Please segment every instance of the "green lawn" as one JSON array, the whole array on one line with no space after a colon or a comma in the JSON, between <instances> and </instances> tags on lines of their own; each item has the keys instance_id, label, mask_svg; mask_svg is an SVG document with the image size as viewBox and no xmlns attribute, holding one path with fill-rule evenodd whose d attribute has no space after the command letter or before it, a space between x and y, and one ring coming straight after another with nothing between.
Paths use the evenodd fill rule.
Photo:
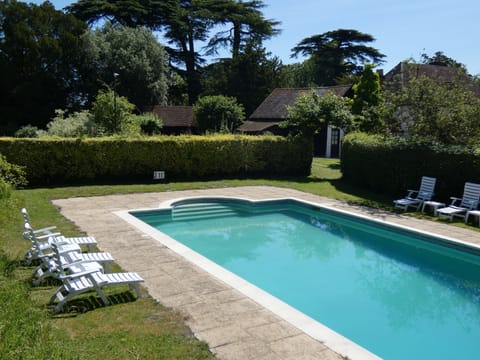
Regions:
<instances>
[{"instance_id":1,"label":"green lawn","mask_svg":"<svg viewBox=\"0 0 480 360\"><path fill-rule=\"evenodd\" d=\"M100 357L105 360L112 359L214 359L207 345L192 337L181 316L163 307L148 296L131 302L133 296L122 289L117 296L116 304L108 307L97 306L91 311L53 316L45 304L59 284L49 283L39 287L31 287L29 281L33 268L24 266L20 261L29 244L21 238L22 224L21 207L27 206L36 228L55 224L64 235L78 234L78 230L51 205L50 199L60 198L144 192L155 192L253 185L265 185L286 187L360 204L391 209L392 199L350 186L342 182L338 159L314 159L311 177L285 179L225 180L128 185L107 185L30 189L14 191L11 199L0 205L0 300L3 308L0 314L0 359L92 359ZM108 294L115 296L115 289ZM89 303L93 302L90 294Z\"/></svg>"}]
</instances>

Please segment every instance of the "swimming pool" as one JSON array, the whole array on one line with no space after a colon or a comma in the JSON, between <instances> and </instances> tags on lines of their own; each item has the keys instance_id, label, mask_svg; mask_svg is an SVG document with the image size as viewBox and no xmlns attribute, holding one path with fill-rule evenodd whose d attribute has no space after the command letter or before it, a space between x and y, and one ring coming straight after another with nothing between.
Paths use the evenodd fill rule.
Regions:
<instances>
[{"instance_id":1,"label":"swimming pool","mask_svg":"<svg viewBox=\"0 0 480 360\"><path fill-rule=\"evenodd\" d=\"M133 215L239 276L378 355L388 359L421 358L479 358L480 348L476 341L480 332L480 265L478 248L402 228L291 199L278 201L251 202L242 200L210 199L192 199L172 202L164 209L149 211L131 211Z\"/></svg>"}]
</instances>

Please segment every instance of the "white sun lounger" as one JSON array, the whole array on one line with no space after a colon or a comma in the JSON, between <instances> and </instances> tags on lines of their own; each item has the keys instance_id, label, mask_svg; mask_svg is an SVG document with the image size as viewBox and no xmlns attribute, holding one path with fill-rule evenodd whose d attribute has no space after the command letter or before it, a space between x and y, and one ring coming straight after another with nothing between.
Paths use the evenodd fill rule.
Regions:
<instances>
[{"instance_id":1,"label":"white sun lounger","mask_svg":"<svg viewBox=\"0 0 480 360\"><path fill-rule=\"evenodd\" d=\"M144 281L137 273L133 272L113 273L105 274L101 272L88 272L84 274L78 274L62 278L63 284L53 295L50 300L49 304L55 304L54 313L59 313L67 302L76 296L88 292L95 291L100 297L105 305L109 305L109 302L102 289L104 286L127 285L136 292L137 297L141 297L141 294L139 285Z\"/></svg>"},{"instance_id":2,"label":"white sun lounger","mask_svg":"<svg viewBox=\"0 0 480 360\"><path fill-rule=\"evenodd\" d=\"M436 178L431 177L423 176L421 182L419 190L408 190L407 196L402 199L394 200L395 207L407 211L409 207L415 208L415 210L419 210L422 206L425 201L430 201L434 194L434 190L436 182Z\"/></svg>"}]
</instances>

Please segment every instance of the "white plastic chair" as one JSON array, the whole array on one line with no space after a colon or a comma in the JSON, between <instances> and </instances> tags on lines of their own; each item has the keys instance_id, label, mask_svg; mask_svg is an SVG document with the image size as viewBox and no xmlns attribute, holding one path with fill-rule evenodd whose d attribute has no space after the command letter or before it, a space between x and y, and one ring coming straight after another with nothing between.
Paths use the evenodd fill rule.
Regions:
<instances>
[{"instance_id":1,"label":"white plastic chair","mask_svg":"<svg viewBox=\"0 0 480 360\"><path fill-rule=\"evenodd\" d=\"M418 211L422 206L425 201L430 201L434 194L434 190L436 182L436 178L431 177L423 176L421 182L419 190L407 190L408 192L406 197L402 199L394 200L395 207L407 211L409 207L416 208L414 209Z\"/></svg>"},{"instance_id":2,"label":"white plastic chair","mask_svg":"<svg viewBox=\"0 0 480 360\"><path fill-rule=\"evenodd\" d=\"M446 207L438 209L437 213L439 217L445 217L452 221L454 217L465 218L467 211L477 209L480 201L480 184L466 182L464 188L464 192L462 198L451 197L451 204Z\"/></svg>"},{"instance_id":3,"label":"white plastic chair","mask_svg":"<svg viewBox=\"0 0 480 360\"><path fill-rule=\"evenodd\" d=\"M87 272L70 275L62 277L63 285L55 291L48 304L53 305L55 304L54 313L59 313L65 304L73 298L81 294L94 291L99 295L105 305L109 305L109 302L102 289L104 287L109 286L128 285L130 289L135 290L137 297L140 298L141 294L139 285L144 281L137 273L133 272L112 273L106 274L99 271L95 272Z\"/></svg>"},{"instance_id":4,"label":"white plastic chair","mask_svg":"<svg viewBox=\"0 0 480 360\"><path fill-rule=\"evenodd\" d=\"M76 245L79 249L83 245L87 247L88 251L92 251L97 242L94 237L89 236L79 237L66 237L57 232L58 233L47 233L43 235L38 235L28 222L24 224L25 230L23 234L24 239L29 240L32 244L32 245L25 255L26 264L31 264L33 260L40 259L47 255L51 255L52 249L52 243Z\"/></svg>"}]
</instances>

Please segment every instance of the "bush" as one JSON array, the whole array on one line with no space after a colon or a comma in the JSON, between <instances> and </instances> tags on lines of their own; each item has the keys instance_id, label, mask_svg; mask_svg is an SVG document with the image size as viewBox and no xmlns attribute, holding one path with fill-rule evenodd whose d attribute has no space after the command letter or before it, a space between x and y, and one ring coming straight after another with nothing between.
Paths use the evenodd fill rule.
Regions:
<instances>
[{"instance_id":1,"label":"bush","mask_svg":"<svg viewBox=\"0 0 480 360\"><path fill-rule=\"evenodd\" d=\"M244 121L245 116L243 106L237 103L236 98L217 95L219 96L206 96L199 99L193 108L198 128L202 131L206 131L230 133Z\"/></svg>"},{"instance_id":2,"label":"bush","mask_svg":"<svg viewBox=\"0 0 480 360\"><path fill-rule=\"evenodd\" d=\"M141 132L146 135L152 136L150 135L160 134L163 124L161 120L156 114L152 113L148 113L141 115L137 116L137 120L139 124Z\"/></svg>"},{"instance_id":3,"label":"bush","mask_svg":"<svg viewBox=\"0 0 480 360\"><path fill-rule=\"evenodd\" d=\"M6 184L13 186L19 186L26 185L27 181L25 175L24 167L12 164L7 161L5 156L0 153L0 181Z\"/></svg>"},{"instance_id":4,"label":"bush","mask_svg":"<svg viewBox=\"0 0 480 360\"><path fill-rule=\"evenodd\" d=\"M38 136L38 130L40 130L36 127L31 125L27 125L18 129L14 134L15 137L22 138L37 138Z\"/></svg>"},{"instance_id":5,"label":"bush","mask_svg":"<svg viewBox=\"0 0 480 360\"><path fill-rule=\"evenodd\" d=\"M20 139L6 138L0 139L0 149L7 157L25 166L29 183L33 185L41 185L91 181L100 181L151 180L154 170L165 170L168 180L183 179L199 179L225 177L266 176L292 176L309 174L312 158L312 146L303 142L271 136L217 135L215 136L160 136L137 139L106 138L66 139Z\"/></svg>"},{"instance_id":6,"label":"bush","mask_svg":"<svg viewBox=\"0 0 480 360\"><path fill-rule=\"evenodd\" d=\"M129 102L127 98L118 95L113 91L109 89L105 90L100 90L94 102L92 110L94 118L94 122L102 129L105 134L110 135L120 133L124 130L129 131L130 122L129 119L135 107L136 106Z\"/></svg>"},{"instance_id":7,"label":"bush","mask_svg":"<svg viewBox=\"0 0 480 360\"><path fill-rule=\"evenodd\" d=\"M91 136L96 134L95 126L93 122L93 116L87 111L76 112L65 118L65 110L56 110L56 116L47 125L47 134L50 135L64 137L78 137L84 135L89 135Z\"/></svg>"},{"instance_id":8,"label":"bush","mask_svg":"<svg viewBox=\"0 0 480 360\"><path fill-rule=\"evenodd\" d=\"M357 133L347 134L343 140L341 160L341 167L344 179L351 183L394 196L403 195L406 189L418 187L421 176L431 176L437 178L436 191L436 198L448 201L449 196L457 196L463 193L464 183L468 181L480 183L480 148L475 148L460 146L450 146L410 140Z\"/></svg>"}]
</instances>

